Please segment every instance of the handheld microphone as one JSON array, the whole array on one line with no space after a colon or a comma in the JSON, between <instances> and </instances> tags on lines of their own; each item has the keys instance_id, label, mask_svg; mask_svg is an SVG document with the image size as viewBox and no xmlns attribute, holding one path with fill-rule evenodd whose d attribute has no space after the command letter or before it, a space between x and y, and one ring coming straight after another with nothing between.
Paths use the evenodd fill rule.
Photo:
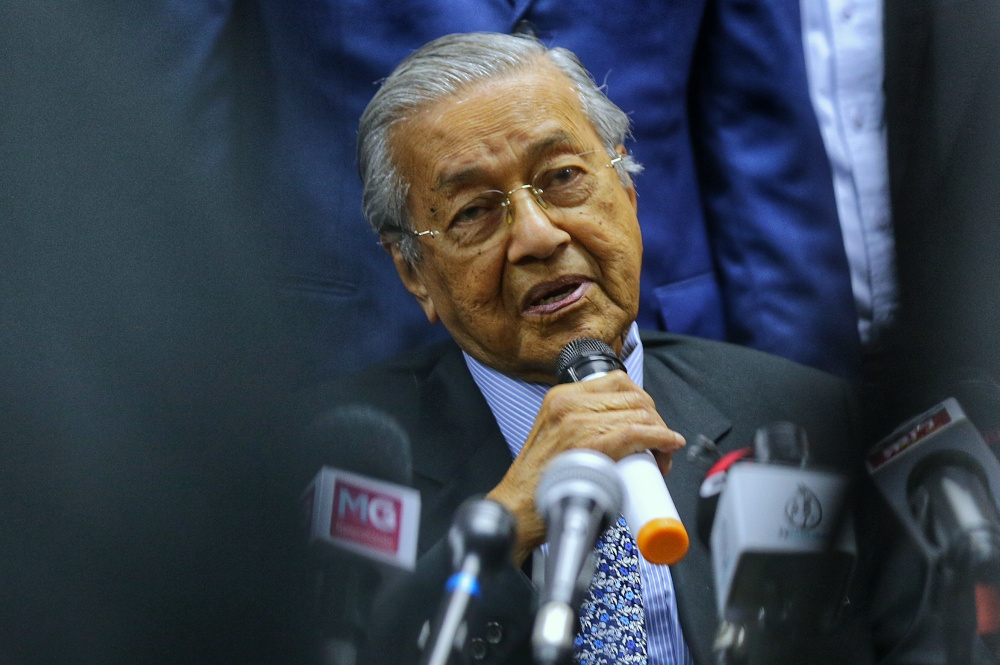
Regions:
<instances>
[{"instance_id":1,"label":"handheld microphone","mask_svg":"<svg viewBox=\"0 0 1000 665\"><path fill-rule=\"evenodd\" d=\"M321 451L336 467L323 466L301 496L301 504L308 532L308 541L319 570L315 586L315 626L321 643L319 659L328 665L353 665L369 618L371 602L386 565L407 570L415 567L420 507L420 493L404 485L411 481L411 447L405 431L387 414L366 406L350 405L333 409L318 416L304 432L303 448Z\"/></svg>"},{"instance_id":2,"label":"handheld microphone","mask_svg":"<svg viewBox=\"0 0 1000 665\"><path fill-rule=\"evenodd\" d=\"M613 461L601 452L584 449L575 449L560 454L551 461L536 489L536 507L545 519L550 546L546 564L545 583L534 625L532 643L536 662L544 664L557 663L572 652L578 610L593 573L592 551L599 537L620 512L623 492L621 480Z\"/></svg>"},{"instance_id":3,"label":"handheld microphone","mask_svg":"<svg viewBox=\"0 0 1000 665\"><path fill-rule=\"evenodd\" d=\"M938 599L943 606L935 608L922 607L916 618L918 622L928 617L920 615L929 611L936 612L946 633L942 638L953 662L967 662L974 635L979 634L995 656L1000 657L1000 471L1000 464L956 399L949 398L900 426L873 447L866 459L866 466L874 482L928 564L928 578L925 582L930 588L939 587L937 593L925 594L925 598Z\"/></svg>"},{"instance_id":4,"label":"handheld microphone","mask_svg":"<svg viewBox=\"0 0 1000 665\"><path fill-rule=\"evenodd\" d=\"M674 564L687 554L689 538L651 452L646 451L630 455L618 461L616 465L625 489L625 498L622 512L644 558L652 564ZM558 361L558 374L560 383L584 381L601 377L614 370L625 370L624 366L609 346L598 340L583 338L572 341L561 351Z\"/></svg>"},{"instance_id":5,"label":"handheld microphone","mask_svg":"<svg viewBox=\"0 0 1000 665\"><path fill-rule=\"evenodd\" d=\"M720 460L709 472L701 487L699 502L699 532L710 547L720 627L714 648L727 657L751 658L755 663L802 658L808 651L808 639L819 628L832 625L843 600L853 569L856 553L852 529L847 522L844 507L849 481L840 474L808 466L808 442L803 428L782 421L758 429L753 448L738 449Z\"/></svg>"},{"instance_id":6,"label":"handheld microphone","mask_svg":"<svg viewBox=\"0 0 1000 665\"><path fill-rule=\"evenodd\" d=\"M465 639L464 621L471 599L480 595L480 581L482 577L499 569L509 557L516 537L516 522L512 513L499 503L485 499L468 499L458 508L447 538L452 551L455 572L446 583L446 597L432 631L432 638L422 660L423 665L447 665L453 650L461 650Z\"/></svg>"}]
</instances>

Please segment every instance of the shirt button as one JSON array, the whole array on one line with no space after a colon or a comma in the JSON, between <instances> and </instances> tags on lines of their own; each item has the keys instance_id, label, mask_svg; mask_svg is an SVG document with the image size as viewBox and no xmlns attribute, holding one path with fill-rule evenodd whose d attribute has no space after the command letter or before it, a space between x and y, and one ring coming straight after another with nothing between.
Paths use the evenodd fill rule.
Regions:
<instances>
[{"instance_id":1,"label":"shirt button","mask_svg":"<svg viewBox=\"0 0 1000 665\"><path fill-rule=\"evenodd\" d=\"M486 623L486 641L490 644L496 645L503 639L503 628L500 623L493 621Z\"/></svg>"},{"instance_id":2,"label":"shirt button","mask_svg":"<svg viewBox=\"0 0 1000 665\"><path fill-rule=\"evenodd\" d=\"M862 109L856 107L852 113L852 122L855 129L859 130L863 128L865 123L865 115Z\"/></svg>"},{"instance_id":3,"label":"shirt button","mask_svg":"<svg viewBox=\"0 0 1000 665\"><path fill-rule=\"evenodd\" d=\"M472 659L478 661L484 660L487 653L487 648L486 644L482 638L477 637L470 640L469 652Z\"/></svg>"},{"instance_id":4,"label":"shirt button","mask_svg":"<svg viewBox=\"0 0 1000 665\"><path fill-rule=\"evenodd\" d=\"M843 7L840 13L841 19L844 21L849 21L853 14L853 3L847 2Z\"/></svg>"}]
</instances>

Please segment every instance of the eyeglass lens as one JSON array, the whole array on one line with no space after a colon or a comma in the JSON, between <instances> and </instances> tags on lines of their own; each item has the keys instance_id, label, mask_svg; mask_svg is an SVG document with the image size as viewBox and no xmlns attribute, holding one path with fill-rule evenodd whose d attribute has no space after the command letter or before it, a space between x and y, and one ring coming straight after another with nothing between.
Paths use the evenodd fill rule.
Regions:
<instances>
[{"instance_id":1,"label":"eyeglass lens","mask_svg":"<svg viewBox=\"0 0 1000 665\"><path fill-rule=\"evenodd\" d=\"M505 222L513 222L514 213L512 195L522 206L528 202L523 198L517 199L517 192L522 189L548 214L584 204L592 195L599 183L591 152L578 155L564 156L548 164L534 176L530 185L522 185L507 193L496 190L485 190L459 206L443 235L457 246L462 248L482 245L501 235L500 230Z\"/></svg>"}]
</instances>

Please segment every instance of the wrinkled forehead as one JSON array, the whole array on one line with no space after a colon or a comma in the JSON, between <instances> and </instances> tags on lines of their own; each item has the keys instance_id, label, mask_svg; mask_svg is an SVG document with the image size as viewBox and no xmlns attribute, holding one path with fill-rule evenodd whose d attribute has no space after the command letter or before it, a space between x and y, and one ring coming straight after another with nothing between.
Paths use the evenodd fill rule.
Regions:
<instances>
[{"instance_id":1,"label":"wrinkled forehead","mask_svg":"<svg viewBox=\"0 0 1000 665\"><path fill-rule=\"evenodd\" d=\"M433 191L439 191L509 169L516 169L554 154L583 152L602 147L597 134L583 110L578 93L569 78L547 60L540 60L529 68L477 83L459 92L417 109L394 127L391 144L397 168L412 187L423 186Z\"/></svg>"}]
</instances>

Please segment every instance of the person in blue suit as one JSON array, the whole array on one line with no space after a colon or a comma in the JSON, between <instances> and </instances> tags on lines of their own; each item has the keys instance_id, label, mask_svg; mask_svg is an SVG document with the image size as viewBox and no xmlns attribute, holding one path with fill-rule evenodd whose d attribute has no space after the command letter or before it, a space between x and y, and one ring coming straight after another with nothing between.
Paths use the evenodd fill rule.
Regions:
<instances>
[{"instance_id":1,"label":"person in blue suit","mask_svg":"<svg viewBox=\"0 0 1000 665\"><path fill-rule=\"evenodd\" d=\"M295 3L266 3L261 9L276 94L276 136L270 171L270 214L282 240L285 298L298 322L303 382L322 380L446 335L440 326L433 328L397 280L390 258L361 222L361 186L355 167L355 134L360 114L391 67L428 40L453 32L533 30L544 43L574 50L616 104L631 116L636 141L632 152L646 170L637 182L644 247L639 326L739 343L852 378L860 361L857 321L827 160L807 93L798 3L775 0L691 0L684 2L565 3L546 0L503 0L352 2L337 0L305 0Z\"/></svg>"}]
</instances>

